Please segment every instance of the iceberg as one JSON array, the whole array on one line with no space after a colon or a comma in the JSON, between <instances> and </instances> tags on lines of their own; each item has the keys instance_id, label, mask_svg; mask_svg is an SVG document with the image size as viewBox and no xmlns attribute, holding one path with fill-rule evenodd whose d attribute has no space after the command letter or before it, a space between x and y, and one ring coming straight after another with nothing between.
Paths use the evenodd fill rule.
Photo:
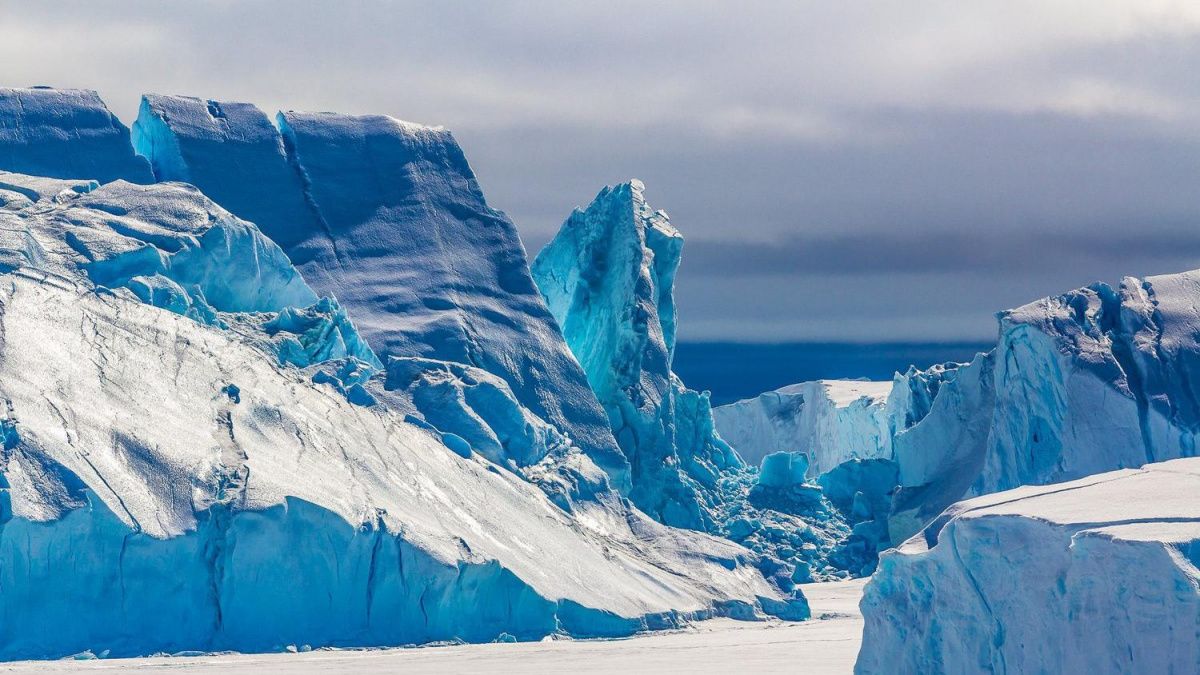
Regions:
<instances>
[{"instance_id":1,"label":"iceberg","mask_svg":"<svg viewBox=\"0 0 1200 675\"><path fill-rule=\"evenodd\" d=\"M630 499L643 511L666 524L709 531L715 527L714 511L720 498L717 489L718 475L743 463L714 431L708 395L687 390L671 370L676 334L676 313L673 294L674 277L679 264L683 239L664 212L652 210L645 200L643 184L636 180L603 189L586 209L577 209L563 225L556 237L541 250L532 264L532 274L575 357L583 367L587 380L606 412L615 438L630 465Z\"/></svg>"},{"instance_id":2,"label":"iceberg","mask_svg":"<svg viewBox=\"0 0 1200 675\"><path fill-rule=\"evenodd\" d=\"M861 605L866 623L856 673L1070 672L1075 673L1193 672L1200 661L1200 550L1200 459L1182 459L1110 472L1056 485L1024 487L958 502L921 533L881 557L878 571L867 585Z\"/></svg>"},{"instance_id":3,"label":"iceberg","mask_svg":"<svg viewBox=\"0 0 1200 675\"><path fill-rule=\"evenodd\" d=\"M888 404L894 383L851 380L821 380L787 386L755 397L715 408L713 414L718 431L747 463L758 464L768 455L780 451L803 452L808 456L810 476L818 476L851 459L891 458L891 423Z\"/></svg>"},{"instance_id":4,"label":"iceberg","mask_svg":"<svg viewBox=\"0 0 1200 675\"><path fill-rule=\"evenodd\" d=\"M275 243L188 186L60 181L0 173L0 245L6 265L0 285L0 576L0 659L45 658L91 651L112 656L202 650L264 651L292 644L327 646L399 645L441 640L538 639L548 635L615 636L711 616L804 618L808 609L801 595L780 590L756 571L756 555L728 541L656 524L607 489L565 511L534 485L436 430L393 403L400 386L395 365L374 356L338 304L317 298ZM181 288L175 301L159 302L132 282L151 272ZM485 382L481 372L450 373L464 382ZM502 391L505 382L493 375L486 383ZM480 409L493 409L485 386ZM202 301L207 312L187 312Z\"/></svg>"},{"instance_id":5,"label":"iceberg","mask_svg":"<svg viewBox=\"0 0 1200 675\"><path fill-rule=\"evenodd\" d=\"M1200 291L1200 271L1123 280L1118 289L1099 283L1001 313L998 348L957 369L954 377L945 377L924 416L892 441L903 486L898 494L893 525L897 534L910 534L955 500L1023 486L1057 483L1103 472L1196 455L1194 436L1200 425L1200 407L1191 387L1200 359L1194 327L1199 322L1193 300Z\"/></svg>"},{"instance_id":6,"label":"iceberg","mask_svg":"<svg viewBox=\"0 0 1200 675\"><path fill-rule=\"evenodd\" d=\"M284 249L308 283L321 294L331 296L355 317L356 325L379 357L444 362L433 370L472 368L499 377L517 402L601 466L619 487L628 487L628 465L612 437L604 413L536 289L516 229L504 214L489 208L462 151L448 130L399 121L391 117L285 112L273 122L253 105L174 96L144 96L132 141L150 160L158 180L190 181L234 213L256 223ZM540 461L534 445L507 454L526 464ZM454 428L444 432L469 435Z\"/></svg>"},{"instance_id":7,"label":"iceberg","mask_svg":"<svg viewBox=\"0 0 1200 675\"><path fill-rule=\"evenodd\" d=\"M130 131L110 112L95 91L37 87L28 89L0 88L0 170L61 179L92 179L105 183L120 179L136 183L151 183L153 178L148 161L134 152L130 142Z\"/></svg>"},{"instance_id":8,"label":"iceberg","mask_svg":"<svg viewBox=\"0 0 1200 675\"><path fill-rule=\"evenodd\" d=\"M912 368L897 377L890 402L896 422L893 450L899 485L893 499L888 525L890 540L896 543L903 542L925 526L946 508L966 495L982 471L995 410L994 353L980 354L969 364L944 364L922 371Z\"/></svg>"}]
</instances>

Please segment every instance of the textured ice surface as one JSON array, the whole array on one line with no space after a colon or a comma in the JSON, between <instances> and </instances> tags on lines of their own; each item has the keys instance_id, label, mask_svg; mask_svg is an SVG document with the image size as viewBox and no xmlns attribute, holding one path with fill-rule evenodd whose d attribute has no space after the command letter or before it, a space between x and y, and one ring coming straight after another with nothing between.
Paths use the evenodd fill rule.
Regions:
<instances>
[{"instance_id":1,"label":"textured ice surface","mask_svg":"<svg viewBox=\"0 0 1200 675\"><path fill-rule=\"evenodd\" d=\"M673 284L684 240L663 211L655 211L646 203L641 182L633 181L602 190L588 208L574 211L555 238L539 253L533 264L533 273L549 307L608 416L614 434L631 467L631 499L640 509L667 524L696 529L713 529L717 477L723 470L740 467L741 461L714 432L707 395L688 391L671 371L676 329Z\"/></svg>"},{"instance_id":2,"label":"textured ice surface","mask_svg":"<svg viewBox=\"0 0 1200 675\"><path fill-rule=\"evenodd\" d=\"M1200 422L1200 409L1193 387L1200 372L1200 317L1194 299L1200 295L1200 271L1124 280L1117 290L1101 283L1000 313L1000 341L995 351L956 371L953 377L947 372L925 416L896 437L893 444L903 486L897 499L894 535L909 534L956 499L1029 485L1054 483L1100 472L1195 455L1195 434Z\"/></svg>"},{"instance_id":3,"label":"textured ice surface","mask_svg":"<svg viewBox=\"0 0 1200 675\"><path fill-rule=\"evenodd\" d=\"M108 109L95 91L42 88L23 89L0 88L0 170L65 179L93 179L103 183L119 179L140 183L151 183L153 178L147 161L134 153L130 143L130 132Z\"/></svg>"},{"instance_id":4,"label":"textured ice surface","mask_svg":"<svg viewBox=\"0 0 1200 675\"><path fill-rule=\"evenodd\" d=\"M1184 459L1102 474L1062 484L1000 492L956 504L926 530L880 560L879 570L868 584L862 604L866 625L857 673L970 673L977 672L1140 673L1195 672L1200 660L1200 474L1200 459Z\"/></svg>"},{"instance_id":5,"label":"textured ice surface","mask_svg":"<svg viewBox=\"0 0 1200 675\"><path fill-rule=\"evenodd\" d=\"M888 397L893 387L892 383L849 380L823 380L792 385L714 409L714 417L719 433L747 463L756 464L773 452L804 452L809 458L809 469L813 476L823 474L848 459L891 458L891 431L887 408Z\"/></svg>"},{"instance_id":6,"label":"textured ice surface","mask_svg":"<svg viewBox=\"0 0 1200 675\"><path fill-rule=\"evenodd\" d=\"M281 246L295 263L302 264L329 252L331 244L327 239L312 240L312 232L322 227L307 200L301 173L287 159L279 131L267 116L253 104L213 101L179 96L145 95L132 130L132 140L138 152L150 159L156 180L188 182L201 188L205 194L231 212L258 225L264 233Z\"/></svg>"},{"instance_id":7,"label":"textured ice surface","mask_svg":"<svg viewBox=\"0 0 1200 675\"><path fill-rule=\"evenodd\" d=\"M474 368L500 377L520 404L602 465L620 486L627 480L627 466L611 435L603 413L530 278L524 251L513 224L501 213L489 208L463 153L448 131L406 123L389 117L287 112L277 117L282 134L262 112L250 105L170 96L146 96L133 132L136 145L151 158L158 179L191 181L232 212L254 221L285 250L313 288L339 299L379 356L445 361L448 369ZM541 460L527 445L508 454L524 463Z\"/></svg>"},{"instance_id":8,"label":"textured ice surface","mask_svg":"<svg viewBox=\"0 0 1200 675\"><path fill-rule=\"evenodd\" d=\"M782 596L752 565L754 557L741 547L702 534L663 528L606 491L565 511L529 483L475 452L448 449L442 436L393 405L388 373L369 378L370 365L349 354L371 358L333 303L320 300L299 311L280 304L315 297L270 241L187 186L78 183L1 174L0 242L10 263L0 279L0 387L3 447L0 492L0 587L0 658L39 657L108 650L111 655L202 649L270 650L286 644L399 644L446 639L489 641L504 634L527 640L558 632L579 635L619 635L701 616L806 615L803 599ZM138 250L137 266L158 259L161 277L186 279L207 297L215 321L144 301L128 285L100 286L93 275L97 267L121 281L117 263ZM292 335L309 365L303 368L278 347L283 334ZM355 385L379 402L367 406L353 396Z\"/></svg>"},{"instance_id":9,"label":"textured ice surface","mask_svg":"<svg viewBox=\"0 0 1200 675\"><path fill-rule=\"evenodd\" d=\"M361 650L306 650L304 645L288 645L299 653L193 655L183 658L164 656L134 659L80 659L50 662L7 664L11 670L78 674L91 672L158 673L168 671L173 675L256 675L266 672L281 675L352 672L361 675L390 675L409 672L433 675L471 673L520 673L524 675L602 675L639 672L727 675L732 672L779 672L803 665L806 672L825 674L851 673L861 640L862 620L857 608L865 579L843 582L808 584L803 589L821 620L791 623L734 621L722 618L692 625L686 630L653 633L622 640L547 640L534 643L445 645L415 649Z\"/></svg>"}]
</instances>

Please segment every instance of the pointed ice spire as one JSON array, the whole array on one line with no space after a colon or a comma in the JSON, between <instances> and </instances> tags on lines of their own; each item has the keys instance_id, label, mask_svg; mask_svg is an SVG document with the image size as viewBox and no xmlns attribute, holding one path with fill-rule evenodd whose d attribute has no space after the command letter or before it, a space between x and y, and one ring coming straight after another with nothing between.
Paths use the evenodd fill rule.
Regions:
<instances>
[{"instance_id":1,"label":"pointed ice spire","mask_svg":"<svg viewBox=\"0 0 1200 675\"><path fill-rule=\"evenodd\" d=\"M532 273L607 414L617 441L631 463L631 498L639 507L667 524L707 530L714 524L710 511L719 497L714 489L719 470L741 464L734 453L714 432L707 394L687 390L670 369L675 349L676 317L673 284L684 240L664 212L653 210L645 200L643 183L633 180L603 189L586 209L576 210L534 261Z\"/></svg>"}]
</instances>

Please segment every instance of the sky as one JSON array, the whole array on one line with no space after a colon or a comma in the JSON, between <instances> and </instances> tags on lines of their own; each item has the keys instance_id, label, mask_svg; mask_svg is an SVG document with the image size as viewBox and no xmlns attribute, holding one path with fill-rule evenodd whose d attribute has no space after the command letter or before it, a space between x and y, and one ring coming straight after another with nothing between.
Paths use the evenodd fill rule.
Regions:
<instances>
[{"instance_id":1,"label":"sky","mask_svg":"<svg viewBox=\"0 0 1200 675\"><path fill-rule=\"evenodd\" d=\"M1200 268L1200 2L1155 0L876 2L494 2L116 1L110 2L0 0L0 85L96 88L118 115L131 124L141 93L156 92L255 102L262 108L375 113L451 128L463 147L491 204L514 219L531 254L549 239L574 207L586 205L602 186L637 177L646 182L649 203L668 212L687 240L677 286L680 340L775 341L951 341L995 338L995 312L1090 283Z\"/></svg>"}]
</instances>

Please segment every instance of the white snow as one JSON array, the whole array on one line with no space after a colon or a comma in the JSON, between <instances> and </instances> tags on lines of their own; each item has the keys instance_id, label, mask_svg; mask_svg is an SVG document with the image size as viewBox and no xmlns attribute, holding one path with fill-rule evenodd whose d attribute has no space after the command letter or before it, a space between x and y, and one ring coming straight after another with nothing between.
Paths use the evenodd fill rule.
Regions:
<instances>
[{"instance_id":1,"label":"white snow","mask_svg":"<svg viewBox=\"0 0 1200 675\"><path fill-rule=\"evenodd\" d=\"M846 407L863 398L869 399L873 405L885 400L892 390L892 382L857 380L821 380L828 397L836 407Z\"/></svg>"}]
</instances>

